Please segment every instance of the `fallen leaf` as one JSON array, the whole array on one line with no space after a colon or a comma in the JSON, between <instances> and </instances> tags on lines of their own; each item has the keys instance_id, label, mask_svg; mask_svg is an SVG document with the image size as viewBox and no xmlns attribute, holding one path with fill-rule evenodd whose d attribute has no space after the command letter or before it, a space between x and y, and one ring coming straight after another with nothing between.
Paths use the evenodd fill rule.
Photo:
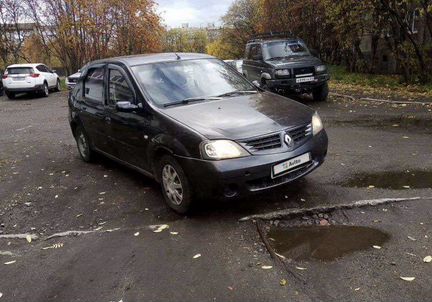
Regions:
<instances>
[{"instance_id":1,"label":"fallen leaf","mask_svg":"<svg viewBox=\"0 0 432 302\"><path fill-rule=\"evenodd\" d=\"M376 249L380 249L383 247L376 245L371 246Z\"/></svg>"},{"instance_id":2,"label":"fallen leaf","mask_svg":"<svg viewBox=\"0 0 432 302\"><path fill-rule=\"evenodd\" d=\"M355 291L359 291L360 289L360 287L354 289Z\"/></svg>"},{"instance_id":3,"label":"fallen leaf","mask_svg":"<svg viewBox=\"0 0 432 302\"><path fill-rule=\"evenodd\" d=\"M3 295L4 294L0 292L0 299Z\"/></svg>"},{"instance_id":4,"label":"fallen leaf","mask_svg":"<svg viewBox=\"0 0 432 302\"><path fill-rule=\"evenodd\" d=\"M105 192L99 192L99 195L103 195L107 193Z\"/></svg>"},{"instance_id":5,"label":"fallen leaf","mask_svg":"<svg viewBox=\"0 0 432 302\"><path fill-rule=\"evenodd\" d=\"M139 234L141 233L138 232L134 233L135 238L137 236L139 236Z\"/></svg>"},{"instance_id":6,"label":"fallen leaf","mask_svg":"<svg viewBox=\"0 0 432 302\"><path fill-rule=\"evenodd\" d=\"M178 235L178 232L170 232L171 235Z\"/></svg>"},{"instance_id":7,"label":"fallen leaf","mask_svg":"<svg viewBox=\"0 0 432 302\"><path fill-rule=\"evenodd\" d=\"M287 284L287 280L285 279L281 279L280 281L280 285L283 286L285 286Z\"/></svg>"},{"instance_id":8,"label":"fallen leaf","mask_svg":"<svg viewBox=\"0 0 432 302\"><path fill-rule=\"evenodd\" d=\"M76 218L78 218L82 216L83 214L82 213L77 215L76 214Z\"/></svg>"},{"instance_id":9,"label":"fallen leaf","mask_svg":"<svg viewBox=\"0 0 432 302\"><path fill-rule=\"evenodd\" d=\"M426 263L428 263L432 262L432 256L427 256L422 260Z\"/></svg>"},{"instance_id":10,"label":"fallen leaf","mask_svg":"<svg viewBox=\"0 0 432 302\"><path fill-rule=\"evenodd\" d=\"M31 235L26 235L26 239L28 243L31 243L32 239Z\"/></svg>"},{"instance_id":11,"label":"fallen leaf","mask_svg":"<svg viewBox=\"0 0 432 302\"><path fill-rule=\"evenodd\" d=\"M375 186L373 185L369 185L368 188L375 188Z\"/></svg>"},{"instance_id":12,"label":"fallen leaf","mask_svg":"<svg viewBox=\"0 0 432 302\"><path fill-rule=\"evenodd\" d=\"M50 246L44 247L43 246L42 250L52 249L56 249L61 248L64 246L64 243L56 243Z\"/></svg>"},{"instance_id":13,"label":"fallen leaf","mask_svg":"<svg viewBox=\"0 0 432 302\"><path fill-rule=\"evenodd\" d=\"M273 269L272 268L272 266L267 265L263 265L261 268L265 270Z\"/></svg>"},{"instance_id":14,"label":"fallen leaf","mask_svg":"<svg viewBox=\"0 0 432 302\"><path fill-rule=\"evenodd\" d=\"M232 291L234 288L230 286L228 286L228 289Z\"/></svg>"},{"instance_id":15,"label":"fallen leaf","mask_svg":"<svg viewBox=\"0 0 432 302\"><path fill-rule=\"evenodd\" d=\"M282 259L286 259L286 257L282 255L275 252L276 255Z\"/></svg>"},{"instance_id":16,"label":"fallen leaf","mask_svg":"<svg viewBox=\"0 0 432 302\"><path fill-rule=\"evenodd\" d=\"M406 185L404 186L403 187L403 188L408 189L411 187L407 185Z\"/></svg>"},{"instance_id":17,"label":"fallen leaf","mask_svg":"<svg viewBox=\"0 0 432 302\"><path fill-rule=\"evenodd\" d=\"M401 279L405 281L411 282L411 281L415 280L415 277L404 277L400 276Z\"/></svg>"},{"instance_id":18,"label":"fallen leaf","mask_svg":"<svg viewBox=\"0 0 432 302\"><path fill-rule=\"evenodd\" d=\"M408 238L409 239L413 241L417 241L416 240L415 238L411 236L407 236Z\"/></svg>"},{"instance_id":19,"label":"fallen leaf","mask_svg":"<svg viewBox=\"0 0 432 302\"><path fill-rule=\"evenodd\" d=\"M201 257L201 254L197 254L193 256L193 259L197 259L197 258Z\"/></svg>"},{"instance_id":20,"label":"fallen leaf","mask_svg":"<svg viewBox=\"0 0 432 302\"><path fill-rule=\"evenodd\" d=\"M15 260L7 262L3 263L6 265L9 265L14 263L17 261Z\"/></svg>"},{"instance_id":21,"label":"fallen leaf","mask_svg":"<svg viewBox=\"0 0 432 302\"><path fill-rule=\"evenodd\" d=\"M307 268L296 266L295 268L299 270L307 270Z\"/></svg>"},{"instance_id":22,"label":"fallen leaf","mask_svg":"<svg viewBox=\"0 0 432 302\"><path fill-rule=\"evenodd\" d=\"M169 228L169 226L165 224L161 225L157 225L153 226L150 227L154 229L153 232L158 233L163 231L164 230Z\"/></svg>"},{"instance_id":23,"label":"fallen leaf","mask_svg":"<svg viewBox=\"0 0 432 302\"><path fill-rule=\"evenodd\" d=\"M403 136L404 139L408 139L410 137L406 136Z\"/></svg>"}]
</instances>

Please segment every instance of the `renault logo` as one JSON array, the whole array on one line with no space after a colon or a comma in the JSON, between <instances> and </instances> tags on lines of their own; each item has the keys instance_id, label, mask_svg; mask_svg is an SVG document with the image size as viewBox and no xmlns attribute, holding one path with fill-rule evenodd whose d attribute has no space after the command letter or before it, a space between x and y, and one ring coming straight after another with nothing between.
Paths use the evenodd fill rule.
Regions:
<instances>
[{"instance_id":1,"label":"renault logo","mask_svg":"<svg viewBox=\"0 0 432 302\"><path fill-rule=\"evenodd\" d=\"M286 134L284 136L284 141L288 147L293 147L294 143L294 142L290 135Z\"/></svg>"}]
</instances>

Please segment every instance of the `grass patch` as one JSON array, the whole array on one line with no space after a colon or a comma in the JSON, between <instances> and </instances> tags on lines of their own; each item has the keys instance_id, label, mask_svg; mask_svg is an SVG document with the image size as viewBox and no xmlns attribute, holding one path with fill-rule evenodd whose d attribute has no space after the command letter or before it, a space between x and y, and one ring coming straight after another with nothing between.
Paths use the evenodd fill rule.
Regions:
<instances>
[{"instance_id":1,"label":"grass patch","mask_svg":"<svg viewBox=\"0 0 432 302\"><path fill-rule=\"evenodd\" d=\"M399 95L406 98L421 98L423 97L432 98L432 84L422 85L408 85L401 82L399 75L380 75L360 73L353 73L346 71L345 67L330 65L329 69L331 76L330 86L333 90L340 91L346 90L347 91L355 91L359 92L362 91L367 94L388 95Z\"/></svg>"}]
</instances>

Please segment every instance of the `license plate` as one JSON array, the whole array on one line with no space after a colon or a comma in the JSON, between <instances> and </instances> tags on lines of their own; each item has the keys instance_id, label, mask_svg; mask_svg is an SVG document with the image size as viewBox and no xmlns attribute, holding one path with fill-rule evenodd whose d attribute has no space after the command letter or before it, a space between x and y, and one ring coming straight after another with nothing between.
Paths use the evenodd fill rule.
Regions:
<instances>
[{"instance_id":1,"label":"license plate","mask_svg":"<svg viewBox=\"0 0 432 302\"><path fill-rule=\"evenodd\" d=\"M311 161L311 157L310 153L307 153L291 159L273 166L272 171L272 178L274 178L282 175L297 167L310 161Z\"/></svg>"},{"instance_id":2,"label":"license plate","mask_svg":"<svg viewBox=\"0 0 432 302\"><path fill-rule=\"evenodd\" d=\"M312 76L313 77L308 77L298 78L296 79L296 83L298 83L311 82L315 80L316 79Z\"/></svg>"},{"instance_id":3,"label":"license plate","mask_svg":"<svg viewBox=\"0 0 432 302\"><path fill-rule=\"evenodd\" d=\"M12 78L14 81L21 81L25 80L25 77L16 77Z\"/></svg>"}]
</instances>

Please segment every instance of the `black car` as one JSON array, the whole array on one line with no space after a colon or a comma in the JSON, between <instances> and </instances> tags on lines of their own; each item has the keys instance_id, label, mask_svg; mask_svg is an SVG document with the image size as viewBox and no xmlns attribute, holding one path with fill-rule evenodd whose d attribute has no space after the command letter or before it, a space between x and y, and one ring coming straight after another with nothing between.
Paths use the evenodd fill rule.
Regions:
<instances>
[{"instance_id":1,"label":"black car","mask_svg":"<svg viewBox=\"0 0 432 302\"><path fill-rule=\"evenodd\" d=\"M143 55L106 59L90 63L69 95L69 116L72 132L77 142L79 153L84 161L90 161L96 152L100 153L157 180L162 186L163 194L168 205L177 212L185 213L193 201L210 197L233 198L279 186L306 175L315 169L323 162L327 152L327 136L318 114L307 106L256 87L224 62L207 55L182 53L178 54L161 54Z\"/></svg>"},{"instance_id":2,"label":"black car","mask_svg":"<svg viewBox=\"0 0 432 302\"><path fill-rule=\"evenodd\" d=\"M300 39L278 38L273 35L264 35L259 38L251 40L247 43L246 48L245 58L243 62L243 73L249 80L254 81L264 89L280 93L312 93L313 97L315 101L326 101L328 94L328 81L330 78L327 68L320 59L312 55L304 42Z\"/></svg>"}]
</instances>

